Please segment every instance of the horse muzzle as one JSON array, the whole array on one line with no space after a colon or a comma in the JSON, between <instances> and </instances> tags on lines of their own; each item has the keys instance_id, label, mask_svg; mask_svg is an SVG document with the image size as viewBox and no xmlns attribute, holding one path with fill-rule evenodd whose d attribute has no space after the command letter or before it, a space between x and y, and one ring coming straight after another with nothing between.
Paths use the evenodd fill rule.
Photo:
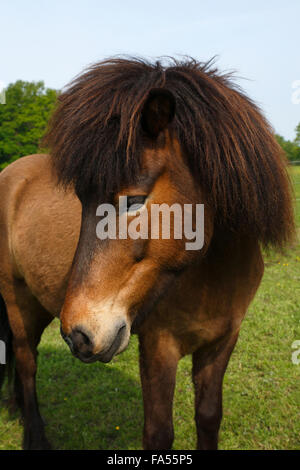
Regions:
<instances>
[{"instance_id":1,"label":"horse muzzle","mask_svg":"<svg viewBox=\"0 0 300 470\"><path fill-rule=\"evenodd\" d=\"M60 329L62 338L63 338L69 347L73 355L83 362L88 363L99 361L106 363L110 362L113 357L124 350L128 345L130 333L129 329L125 321L122 321L117 323L111 331L106 336L103 347L99 350L97 347L96 337L94 333L81 326L77 326L71 330L69 334L64 333L63 328Z\"/></svg>"}]
</instances>

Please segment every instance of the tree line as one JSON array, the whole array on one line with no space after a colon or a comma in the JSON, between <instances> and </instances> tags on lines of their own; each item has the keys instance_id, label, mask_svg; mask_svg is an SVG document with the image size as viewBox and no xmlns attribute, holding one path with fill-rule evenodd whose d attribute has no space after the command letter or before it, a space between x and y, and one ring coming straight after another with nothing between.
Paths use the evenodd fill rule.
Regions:
<instances>
[{"instance_id":1,"label":"tree line","mask_svg":"<svg viewBox=\"0 0 300 470\"><path fill-rule=\"evenodd\" d=\"M22 156L32 154L44 150L39 147L51 114L54 109L58 94L57 90L46 88L43 81L35 82L27 82L19 80L9 85L6 90L6 104L0 104L0 171L8 165ZM296 129L296 138L292 141L284 139L281 135L276 135L277 140L285 152L289 161L300 161L300 122Z\"/></svg>"},{"instance_id":2,"label":"tree line","mask_svg":"<svg viewBox=\"0 0 300 470\"><path fill-rule=\"evenodd\" d=\"M5 95L5 104L0 104L0 170L4 168L9 164L23 156L39 152L40 142L45 130L52 111L53 111L58 94L57 91L46 87L42 81L36 82L27 82L19 80L8 86Z\"/></svg>"}]
</instances>

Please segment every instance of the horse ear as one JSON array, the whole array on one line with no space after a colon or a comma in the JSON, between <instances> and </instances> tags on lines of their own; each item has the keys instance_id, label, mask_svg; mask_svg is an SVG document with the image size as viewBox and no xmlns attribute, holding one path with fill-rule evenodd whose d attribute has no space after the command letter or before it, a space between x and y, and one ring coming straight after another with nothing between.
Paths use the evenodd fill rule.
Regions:
<instances>
[{"instance_id":1,"label":"horse ear","mask_svg":"<svg viewBox=\"0 0 300 470\"><path fill-rule=\"evenodd\" d=\"M150 91L144 106L142 113L141 123L143 128L152 138L156 138L162 130L164 130L174 117L175 113L175 99L172 93L166 89L162 88L154 88L150 90Z\"/></svg>"}]
</instances>

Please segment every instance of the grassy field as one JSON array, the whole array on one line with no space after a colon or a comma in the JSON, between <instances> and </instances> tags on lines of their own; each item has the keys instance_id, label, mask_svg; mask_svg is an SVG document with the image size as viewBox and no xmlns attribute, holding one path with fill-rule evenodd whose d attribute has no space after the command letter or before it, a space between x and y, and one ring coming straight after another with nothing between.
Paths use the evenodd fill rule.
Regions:
<instances>
[{"instance_id":1,"label":"grassy field","mask_svg":"<svg viewBox=\"0 0 300 470\"><path fill-rule=\"evenodd\" d=\"M266 267L263 281L243 323L239 340L231 359L224 381L224 415L220 436L220 449L300 449L300 366L292 363L292 343L300 337L300 243L286 255L270 254L265 258ZM55 449L140 449L143 423L143 410L138 368L137 339L132 337L129 348L107 365L99 363L86 365L73 358L59 334L58 321L54 321L44 333L39 349L39 368L37 381L41 412L47 423L46 434ZM187 357L180 362L178 373L174 407L175 449L195 449L195 428L193 418L193 390L191 382L191 359ZM2 397L0 416L0 449L20 449L22 433L18 415L9 416ZM295 186L297 207L296 211L297 223L300 231L300 167L294 167L291 171Z\"/></svg>"}]
</instances>

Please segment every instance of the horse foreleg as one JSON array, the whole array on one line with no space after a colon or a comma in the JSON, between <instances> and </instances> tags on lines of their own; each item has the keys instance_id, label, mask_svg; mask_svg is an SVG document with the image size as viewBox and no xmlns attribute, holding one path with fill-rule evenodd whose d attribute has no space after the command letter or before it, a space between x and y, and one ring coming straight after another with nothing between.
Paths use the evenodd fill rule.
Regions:
<instances>
[{"instance_id":1,"label":"horse foreleg","mask_svg":"<svg viewBox=\"0 0 300 470\"><path fill-rule=\"evenodd\" d=\"M15 392L18 404L22 406L22 410L24 426L24 430L23 449L48 449L50 446L46 438L44 430L44 423L40 415L36 391L37 353L37 346L44 328L49 324L52 318L41 308L39 314L35 308L30 312L22 304L22 307L16 304L7 304L7 309L13 334L13 346L16 364Z\"/></svg>"},{"instance_id":2,"label":"horse foreleg","mask_svg":"<svg viewBox=\"0 0 300 470\"><path fill-rule=\"evenodd\" d=\"M180 357L179 350L173 338L166 333L160 333L152 334L148 332L148 334L140 335L139 339L140 343L140 370L143 394L144 410L144 424L143 445L144 449L153 450L171 449L174 437L172 414L173 399L175 386L177 364Z\"/></svg>"},{"instance_id":3,"label":"horse foreleg","mask_svg":"<svg viewBox=\"0 0 300 470\"><path fill-rule=\"evenodd\" d=\"M232 352L237 340L238 334L234 334L221 346L219 351L209 351L197 350L193 355L193 380L195 391L195 418L197 430L197 448L200 450L216 450L218 447L218 435L222 417L222 390L223 378Z\"/></svg>"}]
</instances>

